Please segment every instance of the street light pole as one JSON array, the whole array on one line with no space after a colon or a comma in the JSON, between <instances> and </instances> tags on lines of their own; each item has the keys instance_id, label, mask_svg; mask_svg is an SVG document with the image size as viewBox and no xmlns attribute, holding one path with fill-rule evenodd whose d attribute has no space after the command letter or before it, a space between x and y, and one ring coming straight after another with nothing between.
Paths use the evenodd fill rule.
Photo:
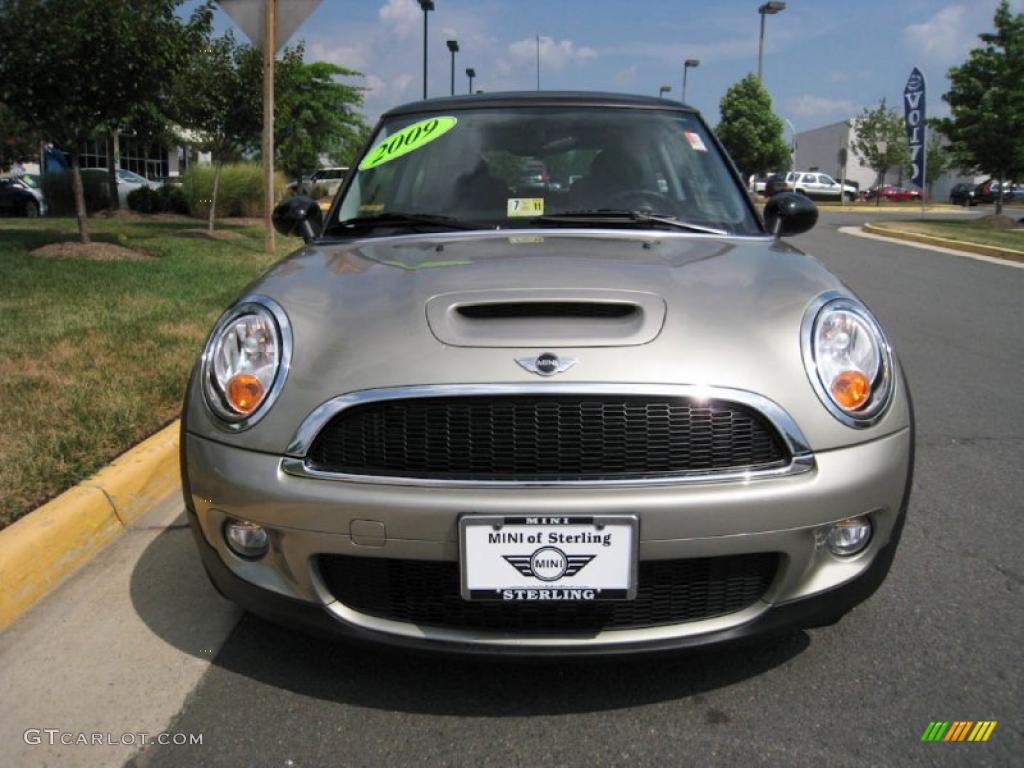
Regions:
<instances>
[{"instance_id":1,"label":"street light pole","mask_svg":"<svg viewBox=\"0 0 1024 768\"><path fill-rule=\"evenodd\" d=\"M760 32L759 43L758 66L758 81L762 82L762 71L763 55L765 32L765 15L774 15L786 9L786 2L766 2L759 7L758 11L760 15Z\"/></svg>"},{"instance_id":2,"label":"street light pole","mask_svg":"<svg viewBox=\"0 0 1024 768\"><path fill-rule=\"evenodd\" d=\"M473 80L476 76L475 68L467 68L465 71L469 81L468 93L471 94L473 93Z\"/></svg>"},{"instance_id":3,"label":"street light pole","mask_svg":"<svg viewBox=\"0 0 1024 768\"><path fill-rule=\"evenodd\" d=\"M435 10L435 5L434 0L419 0L419 4L423 12L423 17L424 21L423 28L423 98L427 99L428 55L427 50L428 28L428 12Z\"/></svg>"},{"instance_id":4,"label":"street light pole","mask_svg":"<svg viewBox=\"0 0 1024 768\"><path fill-rule=\"evenodd\" d=\"M667 85L662 85L659 89L659 98L664 98L664 94L671 92L671 86Z\"/></svg>"},{"instance_id":5,"label":"street light pole","mask_svg":"<svg viewBox=\"0 0 1024 768\"><path fill-rule=\"evenodd\" d=\"M681 98L681 102L685 103L686 99L687 81L688 68L697 68L700 64L700 60L694 59L688 59L684 61L684 71Z\"/></svg>"},{"instance_id":6,"label":"street light pole","mask_svg":"<svg viewBox=\"0 0 1024 768\"><path fill-rule=\"evenodd\" d=\"M455 40L448 40L447 45L448 49L451 53L451 87L450 94L454 97L455 79L455 55L459 50L459 43Z\"/></svg>"},{"instance_id":7,"label":"street light pole","mask_svg":"<svg viewBox=\"0 0 1024 768\"><path fill-rule=\"evenodd\" d=\"M536 36L536 88L539 92L540 88L540 43L539 32Z\"/></svg>"}]
</instances>

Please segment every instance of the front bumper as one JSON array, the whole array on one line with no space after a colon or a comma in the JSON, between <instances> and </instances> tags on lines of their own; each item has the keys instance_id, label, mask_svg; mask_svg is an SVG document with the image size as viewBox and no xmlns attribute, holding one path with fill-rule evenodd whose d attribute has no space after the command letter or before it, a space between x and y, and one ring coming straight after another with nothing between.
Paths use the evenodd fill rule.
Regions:
<instances>
[{"instance_id":1,"label":"front bumper","mask_svg":"<svg viewBox=\"0 0 1024 768\"><path fill-rule=\"evenodd\" d=\"M831 624L875 591L890 567L903 524L912 470L912 428L867 443L816 454L814 471L782 478L720 484L631 488L539 488L497 489L391 486L297 477L282 471L280 457L237 449L186 433L181 440L189 517L208 573L220 591L250 611L278 621L346 637L406 647L530 656L627 653L707 645L782 629ZM316 558L319 554L457 561L457 518L463 513L534 514L539 511L566 514L636 514L640 519L640 560L698 558L757 552L781 553L779 572L760 601L734 614L676 625L567 635L511 636L485 632L420 626L360 614L335 600L317 573ZM872 541L864 551L850 558L837 558L821 545L822 526L858 514L869 514L875 527ZM271 551L257 562L240 559L226 548L221 531L226 518L248 519L271 529Z\"/></svg>"}]
</instances>

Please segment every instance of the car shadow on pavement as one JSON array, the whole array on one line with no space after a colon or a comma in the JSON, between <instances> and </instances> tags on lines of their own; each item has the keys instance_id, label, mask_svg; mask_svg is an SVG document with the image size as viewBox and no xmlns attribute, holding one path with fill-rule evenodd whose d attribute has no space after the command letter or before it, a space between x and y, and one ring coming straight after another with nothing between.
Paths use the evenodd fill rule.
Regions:
<instances>
[{"instance_id":1,"label":"car shadow on pavement","mask_svg":"<svg viewBox=\"0 0 1024 768\"><path fill-rule=\"evenodd\" d=\"M213 665L256 682L322 700L364 707L423 714L489 716L559 714L607 710L685 698L733 684L789 662L811 645L809 635L801 631L717 648L649 655L633 658L518 661L417 653L357 645L312 636L244 614L214 659ZM136 611L154 633L189 655L208 658L209 639L197 635L195 611L221 609L204 574L189 531L170 528L154 540L137 562L131 581L131 597Z\"/></svg>"}]
</instances>

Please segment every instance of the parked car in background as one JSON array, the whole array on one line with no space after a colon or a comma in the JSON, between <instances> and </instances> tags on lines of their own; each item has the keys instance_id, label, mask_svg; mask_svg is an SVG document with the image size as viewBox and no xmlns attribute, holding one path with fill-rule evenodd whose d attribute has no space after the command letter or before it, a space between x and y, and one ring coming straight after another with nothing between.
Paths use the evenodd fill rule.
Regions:
<instances>
[{"instance_id":1,"label":"parked car in background","mask_svg":"<svg viewBox=\"0 0 1024 768\"><path fill-rule=\"evenodd\" d=\"M20 186L30 192L37 200L41 214L45 215L47 211L44 194L40 184L40 176L37 174L26 174L28 173L10 177L16 185Z\"/></svg>"},{"instance_id":2,"label":"parked car in background","mask_svg":"<svg viewBox=\"0 0 1024 768\"><path fill-rule=\"evenodd\" d=\"M978 201L975 190L975 185L968 183L961 182L954 185L950 191L949 196L949 202L953 204L965 206L973 206L977 205Z\"/></svg>"},{"instance_id":3,"label":"parked car in background","mask_svg":"<svg viewBox=\"0 0 1024 768\"><path fill-rule=\"evenodd\" d=\"M975 195L978 202L987 203L995 203L999 197L999 182L993 179L988 179L975 187ZM1007 202L1019 199L1024 199L1024 186L1008 181L1002 183L1002 196L1003 202Z\"/></svg>"},{"instance_id":4,"label":"parked car in background","mask_svg":"<svg viewBox=\"0 0 1024 768\"><path fill-rule=\"evenodd\" d=\"M306 179L296 186L297 193L301 195L310 195L315 187L320 186L326 190L326 196L333 197L337 192L349 169L346 165L319 169Z\"/></svg>"},{"instance_id":5,"label":"parked car in background","mask_svg":"<svg viewBox=\"0 0 1024 768\"><path fill-rule=\"evenodd\" d=\"M156 189L163 185L160 181L152 180L126 169L117 169L117 191L120 208L128 208L127 200L128 194L142 187L148 187L152 189ZM100 176L105 180L108 176L108 168L86 168L81 171L83 175Z\"/></svg>"},{"instance_id":6,"label":"parked car in background","mask_svg":"<svg viewBox=\"0 0 1024 768\"><path fill-rule=\"evenodd\" d=\"M766 187L768 178L775 174L774 171L773 173L757 175L753 177L752 186L751 191L759 195L767 196Z\"/></svg>"},{"instance_id":7,"label":"parked car in background","mask_svg":"<svg viewBox=\"0 0 1024 768\"><path fill-rule=\"evenodd\" d=\"M921 193L917 190L891 185L884 185L880 187L876 186L869 189L865 195L865 199L872 200L879 196L889 201L896 202L904 202L918 200L921 198Z\"/></svg>"},{"instance_id":8,"label":"parked car in background","mask_svg":"<svg viewBox=\"0 0 1024 768\"><path fill-rule=\"evenodd\" d=\"M842 198L848 201L855 201L858 196L858 188L850 184L841 185L829 175L816 172L793 171L783 174L774 174L767 179L765 185L765 193L768 197L783 191L793 191L815 200L830 201L838 201Z\"/></svg>"},{"instance_id":9,"label":"parked car in background","mask_svg":"<svg viewBox=\"0 0 1024 768\"><path fill-rule=\"evenodd\" d=\"M36 189L32 189L19 177L0 177L0 215L35 217L46 214L46 205L41 192Z\"/></svg>"},{"instance_id":10,"label":"parked car in background","mask_svg":"<svg viewBox=\"0 0 1024 768\"><path fill-rule=\"evenodd\" d=\"M182 483L187 513L206 570L220 591L246 608L281 622L400 647L528 656L629 653L696 646L835 622L880 586L896 552L911 486L913 423L906 383L885 333L868 308L822 263L777 239L806 231L818 220L814 203L802 195L780 194L766 202L763 218L704 120L693 108L653 97L534 91L437 99L396 107L384 115L328 215L309 197L287 197L272 214L276 230L306 244L245 289L215 325L194 368L181 418ZM523 165L537 159L583 174L575 185L519 196L512 188Z\"/></svg>"}]
</instances>

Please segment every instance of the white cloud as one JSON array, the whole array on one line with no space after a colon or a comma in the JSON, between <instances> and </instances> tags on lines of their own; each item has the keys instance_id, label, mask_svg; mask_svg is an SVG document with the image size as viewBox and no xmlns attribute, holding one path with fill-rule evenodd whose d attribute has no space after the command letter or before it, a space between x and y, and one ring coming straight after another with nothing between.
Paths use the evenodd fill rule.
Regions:
<instances>
[{"instance_id":1,"label":"white cloud","mask_svg":"<svg viewBox=\"0 0 1024 768\"><path fill-rule=\"evenodd\" d=\"M853 101L846 99L836 99L808 94L792 98L787 101L787 108L788 112L800 118L847 117L854 115L857 110L857 106Z\"/></svg>"},{"instance_id":2,"label":"white cloud","mask_svg":"<svg viewBox=\"0 0 1024 768\"><path fill-rule=\"evenodd\" d=\"M591 60L597 57L597 52L592 48L585 46L578 46L568 39L556 41L551 36L540 36L539 41L540 54L542 69L561 70L570 64ZM508 55L514 65L518 65L535 62L537 53L537 40L534 36L508 44Z\"/></svg>"},{"instance_id":3,"label":"white cloud","mask_svg":"<svg viewBox=\"0 0 1024 768\"><path fill-rule=\"evenodd\" d=\"M370 61L371 53L369 46L364 44L360 45L338 45L315 42L307 47L307 59L317 61L327 61L344 67L361 71L365 71Z\"/></svg>"},{"instance_id":4,"label":"white cloud","mask_svg":"<svg viewBox=\"0 0 1024 768\"><path fill-rule=\"evenodd\" d=\"M380 8L378 14L381 21L386 26L400 39L407 39L413 36L422 29L422 20L423 12L415 0L387 0L386 4Z\"/></svg>"},{"instance_id":5,"label":"white cloud","mask_svg":"<svg viewBox=\"0 0 1024 768\"><path fill-rule=\"evenodd\" d=\"M967 5L951 5L940 10L925 22L910 25L904 29L904 36L907 44L920 55L929 59L940 62L947 62L961 59L975 42L978 31L978 13L971 13Z\"/></svg>"},{"instance_id":6,"label":"white cloud","mask_svg":"<svg viewBox=\"0 0 1024 768\"><path fill-rule=\"evenodd\" d=\"M636 80L638 72L638 67L634 64L618 72L614 76L614 80L616 84L623 86L632 85Z\"/></svg>"}]
</instances>

